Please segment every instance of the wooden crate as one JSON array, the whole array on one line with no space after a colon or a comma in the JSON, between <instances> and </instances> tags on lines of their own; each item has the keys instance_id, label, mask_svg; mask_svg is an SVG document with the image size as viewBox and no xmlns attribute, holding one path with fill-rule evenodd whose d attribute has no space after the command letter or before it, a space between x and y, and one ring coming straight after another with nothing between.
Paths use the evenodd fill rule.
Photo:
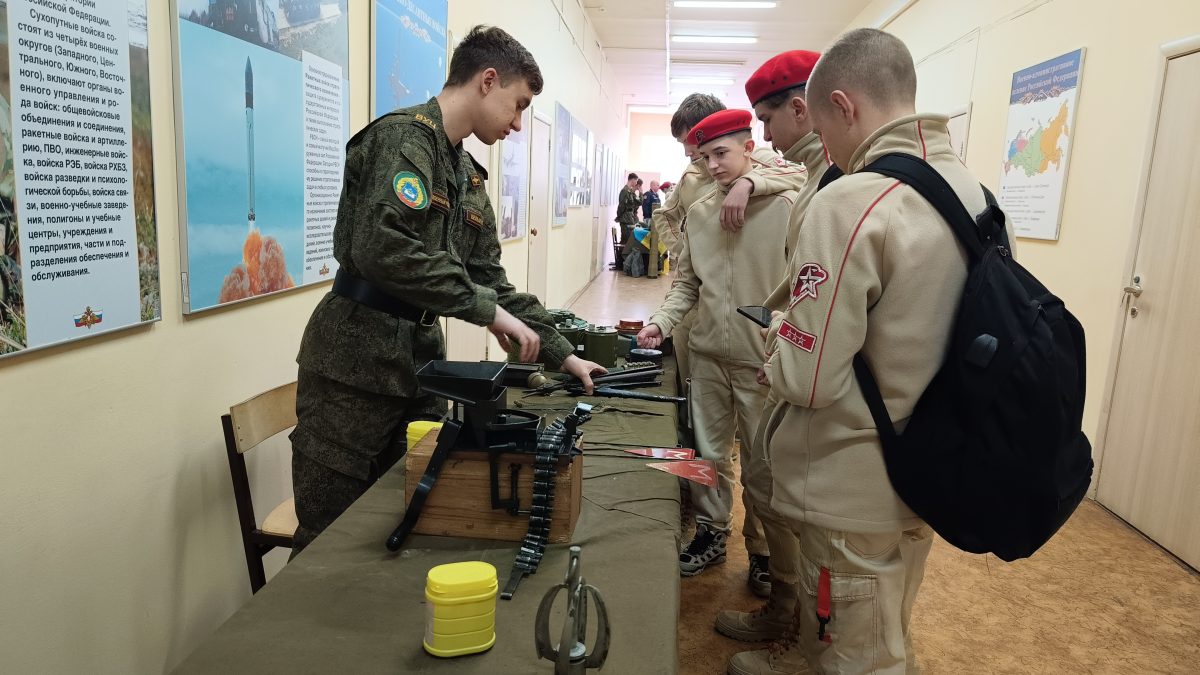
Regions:
<instances>
[{"instance_id":1,"label":"wooden crate","mask_svg":"<svg viewBox=\"0 0 1200 675\"><path fill-rule=\"evenodd\" d=\"M422 534L514 541L521 541L528 532L529 515L511 516L505 509L492 509L491 503L489 463L485 452L457 451L451 453L444 463L438 478L422 509L421 515L413 531ZM558 471L550 536L550 543L569 543L581 509L583 457L579 454ZM510 494L511 464L521 464L518 478L518 492L520 509L528 510L532 500L533 456L526 454L502 454L498 461L500 497L505 500ZM436 445L437 432L428 434L406 454L406 503L410 502Z\"/></svg>"}]
</instances>

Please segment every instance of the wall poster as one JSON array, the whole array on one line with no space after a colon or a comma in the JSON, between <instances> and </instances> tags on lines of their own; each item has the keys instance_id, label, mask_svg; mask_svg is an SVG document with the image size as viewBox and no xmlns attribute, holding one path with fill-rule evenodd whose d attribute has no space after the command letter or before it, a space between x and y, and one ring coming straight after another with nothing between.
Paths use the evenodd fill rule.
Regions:
<instances>
[{"instance_id":1,"label":"wall poster","mask_svg":"<svg viewBox=\"0 0 1200 675\"><path fill-rule=\"evenodd\" d=\"M570 197L569 206L576 207L591 205L590 185L587 167L588 157L588 138L590 133L580 120L572 117L570 143L571 148L570 159Z\"/></svg>"},{"instance_id":2,"label":"wall poster","mask_svg":"<svg viewBox=\"0 0 1200 675\"><path fill-rule=\"evenodd\" d=\"M555 165L553 207L553 226L562 226L566 224L568 204L571 198L572 142L572 117L565 107L556 102L556 111L554 128L555 150L554 148Z\"/></svg>"},{"instance_id":3,"label":"wall poster","mask_svg":"<svg viewBox=\"0 0 1200 675\"><path fill-rule=\"evenodd\" d=\"M529 129L532 122L531 110L526 109L522 116L521 130L510 134L502 142L502 156L499 213L497 214L500 240L505 241L518 239L525 236L528 214L529 162L530 158Z\"/></svg>"},{"instance_id":4,"label":"wall poster","mask_svg":"<svg viewBox=\"0 0 1200 675\"><path fill-rule=\"evenodd\" d=\"M374 0L373 26L374 54L372 61L373 102L374 118L400 108L408 107L426 102L441 90L448 67L447 56L448 35L446 27L448 20L448 0Z\"/></svg>"},{"instance_id":5,"label":"wall poster","mask_svg":"<svg viewBox=\"0 0 1200 675\"><path fill-rule=\"evenodd\" d=\"M997 201L1012 220L1015 236L1056 241L1058 235L1083 63L1083 48L1014 73L1011 87L1005 150Z\"/></svg>"},{"instance_id":6,"label":"wall poster","mask_svg":"<svg viewBox=\"0 0 1200 675\"><path fill-rule=\"evenodd\" d=\"M189 313L333 279L337 266L332 254L332 239L341 187L349 114L348 79L348 27L345 4L335 0L296 3L289 0L175 0L178 11L176 26L176 120L180 191L180 239L184 313Z\"/></svg>"},{"instance_id":7,"label":"wall poster","mask_svg":"<svg viewBox=\"0 0 1200 675\"><path fill-rule=\"evenodd\" d=\"M4 57L0 70L0 357L160 320L159 260L154 197L146 0L93 0L89 3L0 0L0 28Z\"/></svg>"}]
</instances>

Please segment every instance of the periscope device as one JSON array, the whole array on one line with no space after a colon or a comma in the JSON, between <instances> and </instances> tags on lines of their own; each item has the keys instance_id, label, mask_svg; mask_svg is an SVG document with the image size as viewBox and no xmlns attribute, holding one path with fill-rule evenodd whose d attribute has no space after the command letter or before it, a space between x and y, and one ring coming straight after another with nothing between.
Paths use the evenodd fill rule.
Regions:
<instances>
[{"instance_id":1,"label":"periscope device","mask_svg":"<svg viewBox=\"0 0 1200 675\"><path fill-rule=\"evenodd\" d=\"M763 328L770 328L772 317L772 311L764 306L741 306L737 308L737 312L750 319Z\"/></svg>"}]
</instances>

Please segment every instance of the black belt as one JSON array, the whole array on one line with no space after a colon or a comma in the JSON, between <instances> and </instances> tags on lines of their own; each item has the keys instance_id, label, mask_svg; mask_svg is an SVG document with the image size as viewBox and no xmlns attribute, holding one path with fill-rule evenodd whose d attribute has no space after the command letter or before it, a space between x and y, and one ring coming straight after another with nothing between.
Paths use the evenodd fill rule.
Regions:
<instances>
[{"instance_id":1,"label":"black belt","mask_svg":"<svg viewBox=\"0 0 1200 675\"><path fill-rule=\"evenodd\" d=\"M430 310L424 310L391 295L365 280L354 276L343 269L338 269L332 289L336 294L376 310L426 326L433 326L440 317Z\"/></svg>"}]
</instances>

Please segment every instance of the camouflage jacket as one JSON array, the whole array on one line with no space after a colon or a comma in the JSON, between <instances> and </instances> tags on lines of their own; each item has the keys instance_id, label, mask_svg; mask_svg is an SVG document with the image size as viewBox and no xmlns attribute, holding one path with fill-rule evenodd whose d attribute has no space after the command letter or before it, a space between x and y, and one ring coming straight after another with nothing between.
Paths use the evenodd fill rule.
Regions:
<instances>
[{"instance_id":1,"label":"camouflage jacket","mask_svg":"<svg viewBox=\"0 0 1200 675\"><path fill-rule=\"evenodd\" d=\"M354 136L347 145L344 181L334 232L334 255L343 270L416 307L483 326L494 321L497 304L528 324L542 339L542 359L555 368L573 352L571 344L555 331L553 319L533 295L515 292L502 266L494 213L483 184L487 173L459 146L453 148L443 130L440 104L435 100L382 116ZM381 312L330 292L319 302L305 330L297 361L302 368L349 385L384 395L414 396L419 387L414 373L427 361L444 357L445 349L440 325L425 326Z\"/></svg>"},{"instance_id":2,"label":"camouflage jacket","mask_svg":"<svg viewBox=\"0 0 1200 675\"><path fill-rule=\"evenodd\" d=\"M626 225L632 225L638 221L637 212L641 205L641 201L634 190L626 186L621 190L618 201L616 222Z\"/></svg>"}]
</instances>

